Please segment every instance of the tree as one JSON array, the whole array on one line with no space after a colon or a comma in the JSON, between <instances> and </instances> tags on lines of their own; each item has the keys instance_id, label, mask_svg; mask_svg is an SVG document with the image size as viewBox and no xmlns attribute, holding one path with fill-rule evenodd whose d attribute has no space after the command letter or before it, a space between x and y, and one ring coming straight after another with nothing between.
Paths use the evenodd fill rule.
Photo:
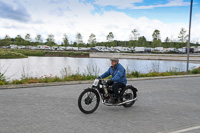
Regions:
<instances>
[{"instance_id":1,"label":"tree","mask_svg":"<svg viewBox=\"0 0 200 133\"><path fill-rule=\"evenodd\" d=\"M22 39L21 35L17 35L16 38L17 39Z\"/></svg>"},{"instance_id":2,"label":"tree","mask_svg":"<svg viewBox=\"0 0 200 133\"><path fill-rule=\"evenodd\" d=\"M164 47L165 48L169 48L170 46L170 41L169 37L166 37L164 44L163 48Z\"/></svg>"},{"instance_id":3,"label":"tree","mask_svg":"<svg viewBox=\"0 0 200 133\"><path fill-rule=\"evenodd\" d=\"M94 45L96 44L96 37L93 33L89 36L88 43Z\"/></svg>"},{"instance_id":4,"label":"tree","mask_svg":"<svg viewBox=\"0 0 200 133\"><path fill-rule=\"evenodd\" d=\"M109 33L106 38L108 42L112 42L114 38L114 36L112 32L109 32Z\"/></svg>"},{"instance_id":5,"label":"tree","mask_svg":"<svg viewBox=\"0 0 200 133\"><path fill-rule=\"evenodd\" d=\"M25 37L25 45L30 45L30 43L31 39L30 34L26 34Z\"/></svg>"},{"instance_id":6,"label":"tree","mask_svg":"<svg viewBox=\"0 0 200 133\"><path fill-rule=\"evenodd\" d=\"M76 36L76 43L79 44L83 43L82 37L81 33L77 33Z\"/></svg>"},{"instance_id":7,"label":"tree","mask_svg":"<svg viewBox=\"0 0 200 133\"><path fill-rule=\"evenodd\" d=\"M135 40L131 40L128 42L128 46L131 47L136 47L138 43L139 42Z\"/></svg>"},{"instance_id":8,"label":"tree","mask_svg":"<svg viewBox=\"0 0 200 133\"><path fill-rule=\"evenodd\" d=\"M9 35L7 35L6 34L5 39L10 39Z\"/></svg>"},{"instance_id":9,"label":"tree","mask_svg":"<svg viewBox=\"0 0 200 133\"><path fill-rule=\"evenodd\" d=\"M24 41L24 39L20 36L22 35L17 35L15 38L15 43L18 45L23 45Z\"/></svg>"},{"instance_id":10,"label":"tree","mask_svg":"<svg viewBox=\"0 0 200 133\"><path fill-rule=\"evenodd\" d=\"M146 46L146 42L147 42L145 37L143 36L142 36L138 38L138 46L141 47L145 47Z\"/></svg>"},{"instance_id":11,"label":"tree","mask_svg":"<svg viewBox=\"0 0 200 133\"><path fill-rule=\"evenodd\" d=\"M178 37L180 42L184 43L185 42L186 42L188 35L186 35L186 30L183 28L182 27Z\"/></svg>"},{"instance_id":12,"label":"tree","mask_svg":"<svg viewBox=\"0 0 200 133\"><path fill-rule=\"evenodd\" d=\"M152 43L152 47L161 47L162 43L160 39L156 40L153 40Z\"/></svg>"},{"instance_id":13,"label":"tree","mask_svg":"<svg viewBox=\"0 0 200 133\"><path fill-rule=\"evenodd\" d=\"M77 43L75 41L73 44L73 47L77 47Z\"/></svg>"},{"instance_id":14,"label":"tree","mask_svg":"<svg viewBox=\"0 0 200 133\"><path fill-rule=\"evenodd\" d=\"M43 42L42 37L42 36L38 34L35 38L36 42L38 43L42 43Z\"/></svg>"},{"instance_id":15,"label":"tree","mask_svg":"<svg viewBox=\"0 0 200 133\"><path fill-rule=\"evenodd\" d=\"M160 39L160 31L156 29L153 33L152 36L153 40L152 44L153 46L151 47L156 47L161 46L162 43Z\"/></svg>"},{"instance_id":16,"label":"tree","mask_svg":"<svg viewBox=\"0 0 200 133\"><path fill-rule=\"evenodd\" d=\"M64 47L65 46L69 46L68 36L65 34L64 33L63 42Z\"/></svg>"},{"instance_id":17,"label":"tree","mask_svg":"<svg viewBox=\"0 0 200 133\"><path fill-rule=\"evenodd\" d=\"M130 32L132 33L130 36L130 40L137 40L139 35L140 35L136 29L132 29L134 30Z\"/></svg>"},{"instance_id":18,"label":"tree","mask_svg":"<svg viewBox=\"0 0 200 133\"><path fill-rule=\"evenodd\" d=\"M165 42L170 42L170 41L169 37L166 37Z\"/></svg>"},{"instance_id":19,"label":"tree","mask_svg":"<svg viewBox=\"0 0 200 133\"><path fill-rule=\"evenodd\" d=\"M152 35L153 39L153 40L157 40L160 39L160 31L156 29L153 33Z\"/></svg>"},{"instance_id":20,"label":"tree","mask_svg":"<svg viewBox=\"0 0 200 133\"><path fill-rule=\"evenodd\" d=\"M11 39L8 34L7 36L6 34L3 45L9 45L11 43Z\"/></svg>"},{"instance_id":21,"label":"tree","mask_svg":"<svg viewBox=\"0 0 200 133\"><path fill-rule=\"evenodd\" d=\"M53 34L49 34L47 40L46 38L47 44L47 45L51 46L55 44L54 34L53 36Z\"/></svg>"},{"instance_id":22,"label":"tree","mask_svg":"<svg viewBox=\"0 0 200 133\"><path fill-rule=\"evenodd\" d=\"M30 34L26 34L25 39L25 40L30 42L31 40Z\"/></svg>"}]
</instances>

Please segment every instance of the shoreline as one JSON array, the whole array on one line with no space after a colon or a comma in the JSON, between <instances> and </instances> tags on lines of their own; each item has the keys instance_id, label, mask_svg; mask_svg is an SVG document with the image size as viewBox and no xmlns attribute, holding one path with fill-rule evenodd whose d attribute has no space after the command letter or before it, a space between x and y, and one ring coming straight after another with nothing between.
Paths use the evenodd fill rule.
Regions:
<instances>
[{"instance_id":1,"label":"shoreline","mask_svg":"<svg viewBox=\"0 0 200 133\"><path fill-rule=\"evenodd\" d=\"M96 53L92 52L94 53L90 53L90 58L106 58L115 57L120 59L124 59L141 60L154 60L171 61L177 61L186 62L187 60L187 55L171 54L167 55L169 54L138 54L122 53ZM200 64L200 55L190 55L189 62L190 60L190 63Z\"/></svg>"},{"instance_id":2,"label":"shoreline","mask_svg":"<svg viewBox=\"0 0 200 133\"><path fill-rule=\"evenodd\" d=\"M155 53L118 53L106 52L102 52L76 51L52 51L40 50L42 51L34 50L16 49L1 49L0 47L0 50L1 54L0 59L14 59L27 58L28 56L43 57L65 57L84 58L106 58L115 57L121 59L143 60L154 60L173 61L187 61L187 54L171 54L161 53L163 54ZM198 64L200 64L200 55L198 54L190 54L190 62ZM4 55L5 57L5 58L3 57ZM4 54L6 53L7 55Z\"/></svg>"},{"instance_id":3,"label":"shoreline","mask_svg":"<svg viewBox=\"0 0 200 133\"><path fill-rule=\"evenodd\" d=\"M89 55L82 55L80 54L76 56L74 55L65 55L67 56L61 55L50 55L36 56L32 55L27 57L22 57L4 58L0 58L1 59L22 59L30 57L64 57L81 58L101 58L108 59L114 55L114 57L116 57L120 59L135 60L150 60L167 61L174 61L187 62L186 58L188 57L186 56L180 56L176 54L163 55L161 54L152 54L154 55L148 54L134 54L130 55L130 53L100 53L99 55L99 53L94 56L94 54L92 53L87 54ZM191 55L190 58L189 63L200 64L200 55Z\"/></svg>"},{"instance_id":4,"label":"shoreline","mask_svg":"<svg viewBox=\"0 0 200 133\"><path fill-rule=\"evenodd\" d=\"M16 49L1 49L0 47L0 59L18 59L22 58L21 59L29 57L27 56L43 57L75 57L84 58L89 57L89 52L77 51L79 52L69 51L53 51L42 50L40 51L36 50Z\"/></svg>"},{"instance_id":5,"label":"shoreline","mask_svg":"<svg viewBox=\"0 0 200 133\"><path fill-rule=\"evenodd\" d=\"M143 59L137 58L137 59L123 58L119 58L121 59L134 60L151 60L164 61L172 61L177 62L175 61L182 62L187 62L187 60L177 60L163 59ZM196 60L198 61L193 60L189 60L189 63L200 64L200 61ZM105 59L109 59L111 57L102 57ZM91 58L103 58L101 57L88 57Z\"/></svg>"}]
</instances>

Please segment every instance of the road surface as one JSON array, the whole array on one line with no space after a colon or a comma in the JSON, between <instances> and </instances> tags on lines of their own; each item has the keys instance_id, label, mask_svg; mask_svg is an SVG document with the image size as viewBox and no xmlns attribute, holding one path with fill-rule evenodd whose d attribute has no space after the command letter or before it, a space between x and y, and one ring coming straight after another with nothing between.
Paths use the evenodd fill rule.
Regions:
<instances>
[{"instance_id":1,"label":"road surface","mask_svg":"<svg viewBox=\"0 0 200 133\"><path fill-rule=\"evenodd\" d=\"M95 113L87 115L80 112L77 105L77 99L82 90L90 86L90 84L67 85L59 86L42 87L30 88L14 89L0 90L0 133L104 133L161 133L166 133L170 132L177 133L200 133L200 77L190 77L186 78L159 79L153 80L129 81L128 84L132 84L139 89L138 100L132 108L116 107L108 107L101 104Z\"/></svg>"}]
</instances>

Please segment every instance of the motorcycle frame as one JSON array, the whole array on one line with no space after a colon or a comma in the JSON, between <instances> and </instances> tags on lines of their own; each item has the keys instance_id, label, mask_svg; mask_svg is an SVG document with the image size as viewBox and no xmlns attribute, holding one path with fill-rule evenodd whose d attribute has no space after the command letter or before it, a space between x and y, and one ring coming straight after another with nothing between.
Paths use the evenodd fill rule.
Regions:
<instances>
[{"instance_id":1,"label":"motorcycle frame","mask_svg":"<svg viewBox=\"0 0 200 133\"><path fill-rule=\"evenodd\" d=\"M130 102L138 100L137 99L137 97L133 99L123 102L118 104L106 103L104 97L102 96L104 95L99 92L100 86L100 84L103 85L103 84L99 83L105 80L101 79L100 80L97 86L92 86L92 89L95 89L101 98L102 104L106 105L107 106L120 106L124 104ZM137 93L138 90L131 85L135 90ZM121 91L124 89L122 88L121 87L122 90ZM104 89L103 87L102 89Z\"/></svg>"}]
</instances>

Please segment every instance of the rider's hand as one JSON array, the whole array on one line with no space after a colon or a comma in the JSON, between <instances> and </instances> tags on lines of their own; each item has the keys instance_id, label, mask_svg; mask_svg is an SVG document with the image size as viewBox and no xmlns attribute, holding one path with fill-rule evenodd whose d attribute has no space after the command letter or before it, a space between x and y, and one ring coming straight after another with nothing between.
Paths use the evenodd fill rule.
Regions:
<instances>
[{"instance_id":1,"label":"rider's hand","mask_svg":"<svg viewBox=\"0 0 200 133\"><path fill-rule=\"evenodd\" d=\"M108 85L112 85L114 83L113 80L108 80L107 83Z\"/></svg>"}]
</instances>

